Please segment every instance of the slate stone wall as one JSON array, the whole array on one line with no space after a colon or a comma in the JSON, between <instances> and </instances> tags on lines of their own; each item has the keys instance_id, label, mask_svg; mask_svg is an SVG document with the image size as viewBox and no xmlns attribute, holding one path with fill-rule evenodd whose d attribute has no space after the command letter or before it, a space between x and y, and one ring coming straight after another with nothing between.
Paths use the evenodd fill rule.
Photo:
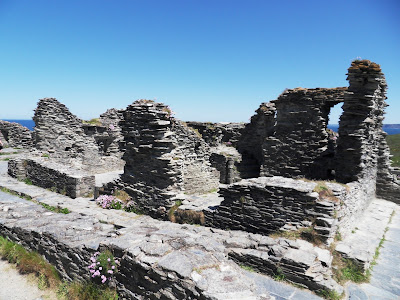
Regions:
<instances>
[{"instance_id":1,"label":"slate stone wall","mask_svg":"<svg viewBox=\"0 0 400 300\"><path fill-rule=\"evenodd\" d=\"M242 178L254 178L260 176L260 168L264 160L264 156L262 147L266 138L273 135L275 128L274 128L276 120L276 109L274 103L268 102L270 103L262 103L256 111L255 115L251 117L250 123L246 124L237 146L238 150L242 155L242 161L239 166L240 173Z\"/></svg>"},{"instance_id":2,"label":"slate stone wall","mask_svg":"<svg viewBox=\"0 0 400 300\"><path fill-rule=\"evenodd\" d=\"M276 109L276 122L273 134L264 139L262 146L263 154L263 159L261 169L261 176L272 176L276 175L295 178L304 177L315 179L326 179L333 178L334 139L329 139L329 134L327 130L328 118L331 107L343 101L346 88L334 88L330 89L324 88L309 89L297 88L282 93L274 102Z\"/></svg>"},{"instance_id":3,"label":"slate stone wall","mask_svg":"<svg viewBox=\"0 0 400 300\"><path fill-rule=\"evenodd\" d=\"M46 158L33 158L29 159L13 159L8 162L8 174L13 177L17 178L21 180L29 179L34 185L52 190L59 193L64 194L72 198L84 197L94 193L95 180L94 176L78 172L75 170L69 170L64 166L59 165L50 162L46 162Z\"/></svg>"},{"instance_id":4,"label":"slate stone wall","mask_svg":"<svg viewBox=\"0 0 400 300\"><path fill-rule=\"evenodd\" d=\"M336 160L336 179L342 182L350 182L369 178L376 181L379 148L383 135L382 126L386 95L387 84L379 65L366 60L361 61L354 61L348 71L348 75L349 87L345 97L343 108L343 113L340 118L339 129L339 137L337 141Z\"/></svg>"},{"instance_id":5,"label":"slate stone wall","mask_svg":"<svg viewBox=\"0 0 400 300\"><path fill-rule=\"evenodd\" d=\"M155 216L166 216L167 209L172 206L176 195L180 193L203 193L217 188L219 176L218 171L210 166L209 160L210 156L209 147L200 136L182 122L172 117L171 111L166 105L147 100L137 100L124 111L124 120L120 123L125 142L126 148L123 158L126 163L119 187L125 190L132 198L140 209Z\"/></svg>"},{"instance_id":6,"label":"slate stone wall","mask_svg":"<svg viewBox=\"0 0 400 300\"><path fill-rule=\"evenodd\" d=\"M267 296L264 285L269 279L259 275L254 280L254 274L245 271L235 264L231 259L272 275L277 273L278 269L282 269L284 275L295 282L314 290L321 289L343 291L332 278L331 264L332 257L328 250L318 248L305 241L295 241L281 238L275 239L268 237L235 231L229 232L201 227L174 224L170 222L162 222L145 216L129 219L125 217L126 212L106 210L119 229L110 224L101 223L96 216L73 212L67 215L50 212L35 203L19 199L11 201L0 198L0 234L42 255L55 266L64 280L88 280L89 274L87 267L94 252L109 249L121 262L118 272L115 276L117 289L121 296L130 299L231 299L236 296L253 299L260 299ZM98 206L92 210L102 210Z\"/></svg>"},{"instance_id":7,"label":"slate stone wall","mask_svg":"<svg viewBox=\"0 0 400 300\"><path fill-rule=\"evenodd\" d=\"M247 179L220 189L219 193L224 199L220 205L216 207L204 210L205 220L205 225L222 229L239 230L266 235L282 230L294 230L313 226L322 239L325 240L332 238L336 230L336 224L334 218L334 211L338 209L340 202L336 199L322 196L313 191L318 184L314 182L308 182L275 176L277 177L261 177L254 179Z\"/></svg>"},{"instance_id":8,"label":"slate stone wall","mask_svg":"<svg viewBox=\"0 0 400 300\"><path fill-rule=\"evenodd\" d=\"M242 123L221 123L201 122L197 122L189 121L185 122L189 127L193 128L198 131L206 143L213 147L223 144L230 146L236 146L240 138L245 125Z\"/></svg>"},{"instance_id":9,"label":"slate stone wall","mask_svg":"<svg viewBox=\"0 0 400 300\"><path fill-rule=\"evenodd\" d=\"M28 149L32 148L32 132L27 128L17 123L13 122L4 121L0 120L0 133L2 136L2 140L3 144L12 147L16 147Z\"/></svg>"},{"instance_id":10,"label":"slate stone wall","mask_svg":"<svg viewBox=\"0 0 400 300\"><path fill-rule=\"evenodd\" d=\"M117 157L109 156L107 150L99 149L93 134L86 135L82 121L70 112L66 106L58 101L54 98L45 98L40 100L36 109L33 119L36 124L33 135L34 147L39 150L50 154L51 159L65 165L72 166L78 170L83 170L87 172L95 172L100 173L122 168L121 160Z\"/></svg>"}]
</instances>

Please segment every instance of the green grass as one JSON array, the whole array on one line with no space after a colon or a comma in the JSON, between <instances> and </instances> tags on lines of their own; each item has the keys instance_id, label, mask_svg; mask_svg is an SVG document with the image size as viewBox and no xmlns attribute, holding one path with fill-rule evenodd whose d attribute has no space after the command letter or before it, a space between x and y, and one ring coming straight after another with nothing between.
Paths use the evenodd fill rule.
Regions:
<instances>
[{"instance_id":1,"label":"green grass","mask_svg":"<svg viewBox=\"0 0 400 300\"><path fill-rule=\"evenodd\" d=\"M19 152L0 152L0 155L8 155L15 154L19 154Z\"/></svg>"},{"instance_id":2,"label":"green grass","mask_svg":"<svg viewBox=\"0 0 400 300\"><path fill-rule=\"evenodd\" d=\"M44 203L39 202L40 205L46 209L50 211L52 211L56 213L68 214L71 212L67 209L69 208L64 208L52 206Z\"/></svg>"},{"instance_id":3,"label":"green grass","mask_svg":"<svg viewBox=\"0 0 400 300\"><path fill-rule=\"evenodd\" d=\"M11 263L15 264L20 273L24 274L28 274L32 273L36 275L38 288L42 290L49 289L49 288L57 291L57 298L67 300L118 300L118 295L116 291L105 286L100 286L90 282L62 282L56 269L39 254L36 252L28 251L20 245L7 239L0 235L0 257L7 260Z\"/></svg>"},{"instance_id":4,"label":"green grass","mask_svg":"<svg viewBox=\"0 0 400 300\"><path fill-rule=\"evenodd\" d=\"M390 149L391 155L393 155L392 160L392 166L396 167L400 167L400 134L397 134L393 135L388 135L386 138L388 144Z\"/></svg>"}]
</instances>

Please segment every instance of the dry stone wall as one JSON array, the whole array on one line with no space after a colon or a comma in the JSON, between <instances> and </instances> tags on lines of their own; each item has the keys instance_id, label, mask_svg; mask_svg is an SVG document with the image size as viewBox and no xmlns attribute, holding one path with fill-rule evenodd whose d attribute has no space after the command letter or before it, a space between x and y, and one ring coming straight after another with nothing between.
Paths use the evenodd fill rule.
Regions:
<instances>
[{"instance_id":1,"label":"dry stone wall","mask_svg":"<svg viewBox=\"0 0 400 300\"><path fill-rule=\"evenodd\" d=\"M114 187L125 190L132 198L140 209L155 216L166 216L167 211L174 203L177 194L184 193L188 194L199 193L204 193L217 188L219 176L218 171L210 166L209 160L210 156L209 147L197 133L189 128L182 122L171 116L171 111L166 105L147 100L137 100L124 111L124 119L121 123L122 133L124 137L126 148L123 158L126 162L121 181Z\"/></svg>"},{"instance_id":2,"label":"dry stone wall","mask_svg":"<svg viewBox=\"0 0 400 300\"><path fill-rule=\"evenodd\" d=\"M263 160L261 168L261 176L267 176L276 175L295 178L304 177L316 179L327 179L332 178L334 152L333 139L329 139L329 134L327 130L328 118L331 107L343 101L346 88L337 88L327 89L323 88L309 89L297 88L292 90L288 90L282 93L277 100L271 102L275 103L276 111L276 122L273 135L268 136L264 141L262 146L263 152Z\"/></svg>"},{"instance_id":3,"label":"dry stone wall","mask_svg":"<svg viewBox=\"0 0 400 300\"><path fill-rule=\"evenodd\" d=\"M222 229L239 230L266 235L282 230L296 230L302 228L312 227L318 234L322 240L332 239L337 228L334 216L339 206L339 200L334 197L324 197L313 191L318 184L314 182L308 182L276 176L277 177L262 177L244 180L226 187L221 187L219 193L224 199L219 206L204 210L205 220L205 225Z\"/></svg>"},{"instance_id":4,"label":"dry stone wall","mask_svg":"<svg viewBox=\"0 0 400 300\"><path fill-rule=\"evenodd\" d=\"M36 124L33 136L34 146L38 150L49 153L51 158L62 164L74 167L78 170L83 170L87 172L104 172L117 169L122 167L121 162L115 157L105 157L99 148L93 136L86 135L83 126L82 121L70 112L67 107L59 102L54 98L45 98L40 100L36 109L33 119Z\"/></svg>"},{"instance_id":5,"label":"dry stone wall","mask_svg":"<svg viewBox=\"0 0 400 300\"><path fill-rule=\"evenodd\" d=\"M385 139L386 133L383 132L382 127L384 116L384 110L387 105L385 101L386 97L387 83L379 65L367 60L361 61L354 61L348 71L349 88L346 94L343 109L343 113L340 119L339 134L336 155L336 179L342 182L358 181L363 183L367 187L374 187L370 192L371 198L375 193L385 199L400 203L400 183L394 174L390 164L390 151Z\"/></svg>"},{"instance_id":6,"label":"dry stone wall","mask_svg":"<svg viewBox=\"0 0 400 300\"><path fill-rule=\"evenodd\" d=\"M8 174L13 177L23 180L29 179L31 183L37 186L52 190L61 194L67 195L72 198L83 197L87 197L92 194L93 194L95 185L95 176L83 173L76 170L72 170L65 166L53 162L49 162L46 158L29 158L25 159L13 159L8 162Z\"/></svg>"},{"instance_id":7,"label":"dry stone wall","mask_svg":"<svg viewBox=\"0 0 400 300\"><path fill-rule=\"evenodd\" d=\"M320 249L305 241L295 241L281 238L275 239L259 235L235 231L230 232L209 228L163 222L144 216L132 218L127 221L126 212L116 211L107 211L118 227L100 222L92 214L102 208L92 207L84 214L73 212L66 215L47 211L40 205L11 196L6 200L0 196L0 234L38 252L57 268L63 280L89 280L88 264L94 252L110 249L121 262L118 272L115 276L117 289L121 296L130 299L266 299L269 291L264 287L271 279L260 274L248 272L239 267L232 259L243 265L251 266L263 273L272 274L282 274L292 281L314 290L320 289L342 291L341 287L332 279L331 263L332 257L328 250ZM293 288L292 293L303 298L313 298L312 294L299 295Z\"/></svg>"},{"instance_id":8,"label":"dry stone wall","mask_svg":"<svg viewBox=\"0 0 400 300\"><path fill-rule=\"evenodd\" d=\"M382 126L386 95L387 84L379 65L366 61L354 61L348 71L349 88L345 96L343 108L343 113L340 118L339 137L337 141L336 162L336 178L342 182L348 182L366 179L376 180L377 172L377 162L380 143L383 135Z\"/></svg>"},{"instance_id":9,"label":"dry stone wall","mask_svg":"<svg viewBox=\"0 0 400 300\"><path fill-rule=\"evenodd\" d=\"M185 122L188 126L196 130L200 134L207 144L208 144L212 147L216 147L222 144L229 146L236 146L241 135L245 125L242 123L218 123L202 122L198 122L188 121L190 122Z\"/></svg>"},{"instance_id":10,"label":"dry stone wall","mask_svg":"<svg viewBox=\"0 0 400 300\"><path fill-rule=\"evenodd\" d=\"M17 123L5 121L0 120L0 134L2 138L0 137L3 143L3 144L7 145L11 147L16 147L28 149L32 147L32 132L27 128Z\"/></svg>"},{"instance_id":11,"label":"dry stone wall","mask_svg":"<svg viewBox=\"0 0 400 300\"><path fill-rule=\"evenodd\" d=\"M268 103L262 103L256 111L255 115L251 117L250 123L246 124L242 134L238 142L237 148L242 155L242 161L239 167L242 178L252 178L260 176L260 168L264 160L264 156L262 146L267 137L273 135L274 131L276 111L275 104L270 102Z\"/></svg>"}]
</instances>

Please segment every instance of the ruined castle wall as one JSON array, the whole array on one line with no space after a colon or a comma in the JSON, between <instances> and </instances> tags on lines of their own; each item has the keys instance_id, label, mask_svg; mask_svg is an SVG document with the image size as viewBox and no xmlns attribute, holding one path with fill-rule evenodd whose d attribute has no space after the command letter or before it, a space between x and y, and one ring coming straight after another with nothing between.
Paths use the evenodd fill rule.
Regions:
<instances>
[{"instance_id":1,"label":"ruined castle wall","mask_svg":"<svg viewBox=\"0 0 400 300\"><path fill-rule=\"evenodd\" d=\"M5 121L0 120L0 135L2 135L2 143L11 147L18 147L28 149L32 147L32 132L27 128L17 123Z\"/></svg>"},{"instance_id":2,"label":"ruined castle wall","mask_svg":"<svg viewBox=\"0 0 400 300\"><path fill-rule=\"evenodd\" d=\"M47 158L31 158L27 159L13 159L8 162L8 174L13 177L23 180L29 179L34 185L52 190L59 193L66 195L72 198L82 197L86 197L91 194L93 194L95 183L95 176L81 173L76 170L70 170L65 166L47 161Z\"/></svg>"},{"instance_id":3,"label":"ruined castle wall","mask_svg":"<svg viewBox=\"0 0 400 300\"><path fill-rule=\"evenodd\" d=\"M123 188L133 199L142 210L156 215L165 214L167 209L173 205L173 197L177 194L184 192L188 194L207 192L218 187L219 173L210 166L209 158L210 154L208 145L194 131L190 129L182 122L172 117L170 109L163 104L145 100L139 100L130 105L124 113L124 120L121 124L126 146L126 150L123 157L126 163L124 173L121 177Z\"/></svg>"},{"instance_id":4,"label":"ruined castle wall","mask_svg":"<svg viewBox=\"0 0 400 300\"><path fill-rule=\"evenodd\" d=\"M276 175L295 178L304 177L322 179L327 179L332 177L334 150L334 140L329 138L329 134L327 130L328 118L331 107L343 101L343 99L346 88L336 88L328 89L322 88L310 89L296 88L298 89L288 90L281 94L277 100L271 102L275 103L276 111L276 123L274 129L274 134L267 137L262 145L263 153L263 162L261 168L261 175L266 176Z\"/></svg>"},{"instance_id":5,"label":"ruined castle wall","mask_svg":"<svg viewBox=\"0 0 400 300\"><path fill-rule=\"evenodd\" d=\"M123 111L119 110L112 108L114 109L108 109L105 113L101 114L98 120L98 124L83 124L84 133L88 136L93 137L98 146L100 153L105 156L113 156L121 158L124 151L124 147L122 131L121 126L120 128L119 123L123 118ZM122 165L121 169L124 167Z\"/></svg>"},{"instance_id":6,"label":"ruined castle wall","mask_svg":"<svg viewBox=\"0 0 400 300\"><path fill-rule=\"evenodd\" d=\"M390 151L385 139L386 135L382 129L384 115L387 85L384 75L381 70L380 66L367 60L354 61L348 71L349 88L345 96L342 115L340 119L339 134L336 153L336 177L338 181L345 182L357 181L362 183L364 187L369 193L371 199L375 194L384 199L400 203L400 182L393 173L390 163Z\"/></svg>"},{"instance_id":7,"label":"ruined castle wall","mask_svg":"<svg viewBox=\"0 0 400 300\"><path fill-rule=\"evenodd\" d=\"M238 141L240 138L245 125L242 123L220 123L202 122L198 122L188 121L190 122L185 122L188 126L195 129L200 134L207 144L208 144L212 147L216 147L222 144L230 146L236 146Z\"/></svg>"},{"instance_id":8,"label":"ruined castle wall","mask_svg":"<svg viewBox=\"0 0 400 300\"><path fill-rule=\"evenodd\" d=\"M336 229L334 218L334 212L340 204L338 200L333 201L328 198L321 197L318 193L313 191L317 185L315 182L308 182L282 177L258 177L260 178L243 180L239 182L224 188L220 188L220 195L225 198L220 205L214 209L208 209L204 211L205 217L205 225L222 229L239 230L267 235L280 230L295 230L299 228L304 228L312 226L320 235L322 239L326 240L332 237Z\"/></svg>"},{"instance_id":9,"label":"ruined castle wall","mask_svg":"<svg viewBox=\"0 0 400 300\"><path fill-rule=\"evenodd\" d=\"M120 160L115 157L106 158L100 150L93 136L86 135L83 126L82 121L70 112L67 107L59 102L54 98L45 98L40 100L36 109L33 119L36 124L33 136L34 146L37 149L44 152L50 153L50 158L62 164L71 166L79 170L83 170L87 172L104 172L117 169L122 167Z\"/></svg>"},{"instance_id":10,"label":"ruined castle wall","mask_svg":"<svg viewBox=\"0 0 400 300\"><path fill-rule=\"evenodd\" d=\"M385 105L387 84L379 65L366 61L354 61L348 71L349 88L345 96L343 108L343 113L340 118L339 129L339 137L337 141L336 160L336 179L342 182L348 182L362 180L366 180L375 183L377 174L378 155L381 138L383 134L382 127L383 116Z\"/></svg>"},{"instance_id":11,"label":"ruined castle wall","mask_svg":"<svg viewBox=\"0 0 400 300\"><path fill-rule=\"evenodd\" d=\"M256 111L255 115L251 117L250 123L246 124L242 134L238 142L237 148L243 157L243 165L246 164L246 160L255 160L255 162L258 166L258 171L264 160L263 152L262 147L265 139L269 136L273 135L274 131L276 113L275 104L270 102L271 103L262 103ZM243 178L248 178L249 176L244 175ZM259 176L250 176L252 177L257 177Z\"/></svg>"}]
</instances>

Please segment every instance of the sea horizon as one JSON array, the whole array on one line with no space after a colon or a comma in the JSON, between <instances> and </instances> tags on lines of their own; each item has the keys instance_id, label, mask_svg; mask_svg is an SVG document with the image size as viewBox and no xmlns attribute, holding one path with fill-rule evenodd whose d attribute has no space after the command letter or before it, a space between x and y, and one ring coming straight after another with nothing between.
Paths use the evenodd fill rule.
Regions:
<instances>
[{"instance_id":1,"label":"sea horizon","mask_svg":"<svg viewBox=\"0 0 400 300\"><path fill-rule=\"evenodd\" d=\"M1 119L4 121L13 122L18 123L26 127L30 130L33 131L35 124L33 120L25 119ZM400 124L383 124L383 129L388 135L399 134L400 134ZM336 132L338 132L339 124L328 124L328 128Z\"/></svg>"}]
</instances>

